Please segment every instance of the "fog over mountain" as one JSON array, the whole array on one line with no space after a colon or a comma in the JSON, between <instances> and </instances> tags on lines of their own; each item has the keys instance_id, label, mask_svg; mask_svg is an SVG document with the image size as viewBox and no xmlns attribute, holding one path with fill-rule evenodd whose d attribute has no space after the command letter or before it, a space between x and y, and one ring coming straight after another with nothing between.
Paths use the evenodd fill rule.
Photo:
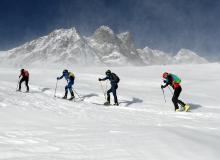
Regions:
<instances>
[{"instance_id":1,"label":"fog over mountain","mask_svg":"<svg viewBox=\"0 0 220 160\"><path fill-rule=\"evenodd\" d=\"M25 44L10 50L0 55L1 57L1 65L8 66L51 66L59 64L60 65L69 66L80 65L78 66L93 65L124 66L127 65L136 65L140 66L147 65L172 64L181 64L204 63L209 62L204 58L199 56L195 53L187 49L182 49L175 55L170 54L162 51L151 49L148 46L143 49L136 49L134 41L131 32L126 32L117 34L110 28L106 26L101 26L89 37L85 37L78 32L76 28L64 29L59 29L54 31L48 35L38 38L30 42L25 43Z\"/></svg>"}]
</instances>

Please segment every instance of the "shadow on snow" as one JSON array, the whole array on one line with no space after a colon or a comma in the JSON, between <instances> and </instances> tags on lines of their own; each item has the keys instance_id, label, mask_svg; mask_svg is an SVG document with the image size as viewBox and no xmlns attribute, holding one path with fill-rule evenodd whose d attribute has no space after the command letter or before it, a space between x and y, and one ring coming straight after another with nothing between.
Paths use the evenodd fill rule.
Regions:
<instances>
[{"instance_id":1,"label":"shadow on snow","mask_svg":"<svg viewBox=\"0 0 220 160\"><path fill-rule=\"evenodd\" d=\"M127 104L124 106L129 106L136 103L143 103L143 100L138 98L132 98L132 100L128 101L130 100L121 101L120 104L123 103Z\"/></svg>"},{"instance_id":2,"label":"shadow on snow","mask_svg":"<svg viewBox=\"0 0 220 160\"><path fill-rule=\"evenodd\" d=\"M201 108L202 106L198 104L189 103L190 107L190 110L195 110Z\"/></svg>"}]
</instances>

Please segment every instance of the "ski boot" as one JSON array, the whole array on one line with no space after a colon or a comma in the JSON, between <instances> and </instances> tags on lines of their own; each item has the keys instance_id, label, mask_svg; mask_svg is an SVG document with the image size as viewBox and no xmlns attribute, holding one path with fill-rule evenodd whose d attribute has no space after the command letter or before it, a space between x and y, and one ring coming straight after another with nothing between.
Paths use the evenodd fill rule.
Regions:
<instances>
[{"instance_id":1,"label":"ski boot","mask_svg":"<svg viewBox=\"0 0 220 160\"><path fill-rule=\"evenodd\" d=\"M179 108L179 109L176 110L176 112L180 112L184 111L184 109L181 105Z\"/></svg>"},{"instance_id":2,"label":"ski boot","mask_svg":"<svg viewBox=\"0 0 220 160\"><path fill-rule=\"evenodd\" d=\"M184 111L187 112L188 112L190 108L189 104L186 104L184 107Z\"/></svg>"},{"instance_id":3,"label":"ski boot","mask_svg":"<svg viewBox=\"0 0 220 160\"><path fill-rule=\"evenodd\" d=\"M71 92L71 98L68 100L73 100L75 97L73 92Z\"/></svg>"},{"instance_id":4,"label":"ski boot","mask_svg":"<svg viewBox=\"0 0 220 160\"><path fill-rule=\"evenodd\" d=\"M21 92L21 90L19 89L15 90L18 92Z\"/></svg>"},{"instance_id":5,"label":"ski boot","mask_svg":"<svg viewBox=\"0 0 220 160\"><path fill-rule=\"evenodd\" d=\"M113 105L115 106L119 106L119 103L117 102Z\"/></svg>"},{"instance_id":6,"label":"ski boot","mask_svg":"<svg viewBox=\"0 0 220 160\"><path fill-rule=\"evenodd\" d=\"M67 96L68 92L65 92L65 93L64 97L61 98L66 99L67 99Z\"/></svg>"}]
</instances>

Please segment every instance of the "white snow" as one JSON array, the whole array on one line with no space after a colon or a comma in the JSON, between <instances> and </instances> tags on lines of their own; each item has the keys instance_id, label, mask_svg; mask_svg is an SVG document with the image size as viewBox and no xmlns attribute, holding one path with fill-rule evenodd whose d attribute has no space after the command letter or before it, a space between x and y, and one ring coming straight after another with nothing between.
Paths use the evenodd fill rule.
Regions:
<instances>
[{"instance_id":1,"label":"white snow","mask_svg":"<svg viewBox=\"0 0 220 160\"><path fill-rule=\"evenodd\" d=\"M91 67L85 68L70 68L76 75L75 89L84 99L84 101L71 102L53 97L56 81L56 77L60 75L63 70L58 68L55 70L43 68L41 69L29 69L30 73L30 93L23 93L15 92L19 73L19 69L0 68L0 159L5 160L95 160L167 160L219 160L220 154L219 150L220 144L220 100L218 96L220 85L220 64L205 64L201 65L177 65L163 66L131 67L109 68L114 72L119 75L121 80L118 91L120 107L107 107L91 103L104 103L104 97L97 79L103 76L106 68ZM160 87L161 81L161 74L165 71L172 72L181 77L183 90L181 96L184 101L191 104L192 108L190 112L186 113L175 113L173 105L171 101L171 93L167 88L165 91L167 103L164 102L162 93ZM58 84L57 96L62 96L64 91L65 80L61 80ZM105 88L105 81L102 86Z\"/></svg>"}]
</instances>

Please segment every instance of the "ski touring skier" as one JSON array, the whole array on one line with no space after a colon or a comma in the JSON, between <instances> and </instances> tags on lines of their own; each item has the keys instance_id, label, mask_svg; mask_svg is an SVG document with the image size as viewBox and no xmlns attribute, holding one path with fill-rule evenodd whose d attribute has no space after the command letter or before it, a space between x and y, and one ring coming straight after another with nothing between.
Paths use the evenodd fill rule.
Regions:
<instances>
[{"instance_id":1,"label":"ski touring skier","mask_svg":"<svg viewBox=\"0 0 220 160\"><path fill-rule=\"evenodd\" d=\"M177 76L174 74L166 72L165 71L162 75L162 76L164 79L164 81L165 85L161 85L161 89L165 88L170 85L174 90L174 95L173 93L172 101L174 105L176 113L177 112L185 110L183 111L187 112L190 108L191 107L187 104L186 104L182 101L178 99L182 90L182 88L180 84L181 83L181 79ZM177 105L179 104L180 106Z\"/></svg>"},{"instance_id":2,"label":"ski touring skier","mask_svg":"<svg viewBox=\"0 0 220 160\"><path fill-rule=\"evenodd\" d=\"M117 92L116 92L118 88L118 84L120 80L118 76L114 73L113 73L109 70L107 70L105 74L106 74L106 77L104 78L100 78L97 80L102 81L109 80L111 85L111 87L107 92L107 100L104 104L104 105L108 105L112 104L110 102L110 93L112 93L114 97L114 105L118 106L119 105L117 96Z\"/></svg>"},{"instance_id":3,"label":"ski touring skier","mask_svg":"<svg viewBox=\"0 0 220 160\"><path fill-rule=\"evenodd\" d=\"M64 76L65 80L66 78L67 84L65 87L65 94L63 98L63 99L67 99L68 93L68 89L71 95L71 98L68 100L73 100L75 98L74 93L72 88L74 84L75 77L74 73L70 72L66 69L64 69L63 72L62 76L58 77L57 76L57 80L61 80Z\"/></svg>"},{"instance_id":4,"label":"ski touring skier","mask_svg":"<svg viewBox=\"0 0 220 160\"><path fill-rule=\"evenodd\" d=\"M21 85L24 81L25 82L26 88L26 92L29 92L29 83L28 85L29 81L29 72L27 70L23 69L20 70L19 80L20 78L19 83L19 89L18 87L17 91L21 91Z\"/></svg>"}]
</instances>

